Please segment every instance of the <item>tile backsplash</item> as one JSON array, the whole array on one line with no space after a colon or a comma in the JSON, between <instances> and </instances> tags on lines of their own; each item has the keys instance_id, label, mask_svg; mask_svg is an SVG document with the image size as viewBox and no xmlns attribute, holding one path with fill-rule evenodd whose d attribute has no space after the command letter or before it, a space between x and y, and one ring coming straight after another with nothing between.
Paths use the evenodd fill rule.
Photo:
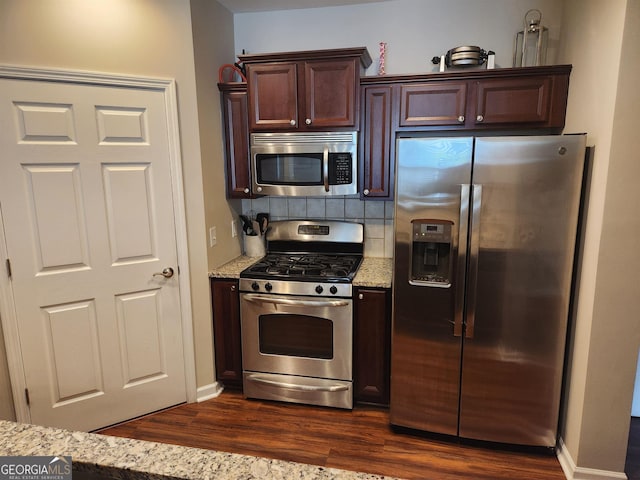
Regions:
<instances>
[{"instance_id":1,"label":"tile backsplash","mask_svg":"<svg viewBox=\"0 0 640 480\"><path fill-rule=\"evenodd\" d=\"M266 196L257 199L247 200L242 200L242 213L246 215L254 215L261 212L269 213L271 220L305 219L336 220L359 222L364 224L365 240L365 256L391 258L393 254L393 237L394 201L362 201L356 198L340 197L274 197Z\"/></svg>"}]
</instances>

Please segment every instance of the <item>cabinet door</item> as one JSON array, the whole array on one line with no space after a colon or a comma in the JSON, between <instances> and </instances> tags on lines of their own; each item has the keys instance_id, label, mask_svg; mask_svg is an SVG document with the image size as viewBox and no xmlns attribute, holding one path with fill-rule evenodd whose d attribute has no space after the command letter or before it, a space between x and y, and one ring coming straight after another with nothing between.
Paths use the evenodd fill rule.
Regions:
<instances>
[{"instance_id":1,"label":"cabinet door","mask_svg":"<svg viewBox=\"0 0 640 480\"><path fill-rule=\"evenodd\" d=\"M356 66L357 59L348 59L346 60L321 60L304 62L304 80L305 84L304 121L307 128L321 129L337 127L352 127L357 128L357 122L358 100L356 96L358 81Z\"/></svg>"},{"instance_id":2,"label":"cabinet door","mask_svg":"<svg viewBox=\"0 0 640 480\"><path fill-rule=\"evenodd\" d=\"M227 197L232 198L250 198L250 158L248 124L247 89L243 91L222 92L225 129L226 170L227 178Z\"/></svg>"},{"instance_id":3,"label":"cabinet door","mask_svg":"<svg viewBox=\"0 0 640 480\"><path fill-rule=\"evenodd\" d=\"M393 198L394 170L394 144L392 136L392 86L372 86L363 88L363 112L360 156L361 160L360 169L360 192L364 198L381 198L387 200Z\"/></svg>"},{"instance_id":4,"label":"cabinet door","mask_svg":"<svg viewBox=\"0 0 640 480\"><path fill-rule=\"evenodd\" d=\"M247 65L248 87L250 96L249 105L251 130L294 130L298 127L297 68L296 63L267 63L269 64Z\"/></svg>"},{"instance_id":5,"label":"cabinet door","mask_svg":"<svg viewBox=\"0 0 640 480\"><path fill-rule=\"evenodd\" d=\"M227 387L242 387L242 368L240 315L238 284L238 280L227 280L211 279L211 288L213 307L213 318L216 372L217 380L222 381Z\"/></svg>"},{"instance_id":6,"label":"cabinet door","mask_svg":"<svg viewBox=\"0 0 640 480\"><path fill-rule=\"evenodd\" d=\"M354 398L356 402L370 403L385 405L389 405L390 365L390 333L391 329L390 294L389 290L382 290L358 288L355 293L354 334Z\"/></svg>"},{"instance_id":7,"label":"cabinet door","mask_svg":"<svg viewBox=\"0 0 640 480\"><path fill-rule=\"evenodd\" d=\"M536 76L510 79L492 79L480 80L476 82L477 96L475 122L476 126L500 124L530 124L534 126L545 126L549 123L551 111L553 76Z\"/></svg>"},{"instance_id":8,"label":"cabinet door","mask_svg":"<svg viewBox=\"0 0 640 480\"><path fill-rule=\"evenodd\" d=\"M399 127L430 126L464 126L467 95L467 82L436 82L429 84L400 85L400 110Z\"/></svg>"}]
</instances>

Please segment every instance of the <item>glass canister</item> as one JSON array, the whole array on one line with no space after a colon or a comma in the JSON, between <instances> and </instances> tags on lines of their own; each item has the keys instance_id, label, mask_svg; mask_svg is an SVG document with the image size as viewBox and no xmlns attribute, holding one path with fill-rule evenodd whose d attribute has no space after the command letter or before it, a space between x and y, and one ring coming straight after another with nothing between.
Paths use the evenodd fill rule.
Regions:
<instances>
[{"instance_id":1,"label":"glass canister","mask_svg":"<svg viewBox=\"0 0 640 480\"><path fill-rule=\"evenodd\" d=\"M523 31L517 32L515 39L514 46L513 67L537 66L546 64L546 53L548 41L548 29L541 24L542 14L538 9L531 9L525 14Z\"/></svg>"}]
</instances>

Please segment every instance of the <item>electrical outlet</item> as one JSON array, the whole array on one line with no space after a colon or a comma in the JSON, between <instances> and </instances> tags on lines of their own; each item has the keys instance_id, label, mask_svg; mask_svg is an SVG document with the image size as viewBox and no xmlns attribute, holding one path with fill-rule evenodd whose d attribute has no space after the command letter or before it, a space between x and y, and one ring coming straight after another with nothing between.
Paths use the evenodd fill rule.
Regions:
<instances>
[{"instance_id":1,"label":"electrical outlet","mask_svg":"<svg viewBox=\"0 0 640 480\"><path fill-rule=\"evenodd\" d=\"M217 244L217 234L216 227L214 226L209 229L209 246L212 247Z\"/></svg>"},{"instance_id":2,"label":"electrical outlet","mask_svg":"<svg viewBox=\"0 0 640 480\"><path fill-rule=\"evenodd\" d=\"M237 219L236 221L235 219L231 221L231 234L232 238L233 238L237 237L238 233L237 232Z\"/></svg>"}]
</instances>

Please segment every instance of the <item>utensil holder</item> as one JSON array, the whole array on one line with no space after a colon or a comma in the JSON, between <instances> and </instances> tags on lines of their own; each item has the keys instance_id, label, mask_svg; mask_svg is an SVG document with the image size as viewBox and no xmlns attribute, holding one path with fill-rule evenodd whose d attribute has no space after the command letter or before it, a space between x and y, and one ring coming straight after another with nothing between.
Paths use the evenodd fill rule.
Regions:
<instances>
[{"instance_id":1,"label":"utensil holder","mask_svg":"<svg viewBox=\"0 0 640 480\"><path fill-rule=\"evenodd\" d=\"M251 257L263 257L266 253L266 248L265 237L262 235L248 235L244 234L244 245L245 255Z\"/></svg>"}]
</instances>

